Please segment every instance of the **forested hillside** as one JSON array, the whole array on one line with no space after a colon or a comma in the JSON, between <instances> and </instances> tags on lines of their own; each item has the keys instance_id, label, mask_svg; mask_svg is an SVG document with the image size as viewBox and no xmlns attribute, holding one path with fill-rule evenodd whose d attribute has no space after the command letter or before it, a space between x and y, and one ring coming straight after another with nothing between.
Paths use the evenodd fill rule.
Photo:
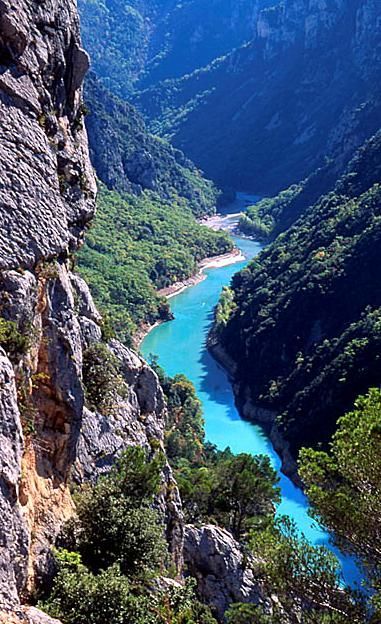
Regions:
<instances>
[{"instance_id":1,"label":"forested hillside","mask_svg":"<svg viewBox=\"0 0 381 624\"><path fill-rule=\"evenodd\" d=\"M327 155L334 158L338 164L378 128L380 108L381 63L379 5L378 0L356 0L313 3L291 0L277 3L259 13L254 37L248 43L196 71L177 80L172 79L150 87L134 98L155 132L168 137L218 183L265 194L273 193L308 176L316 168L322 166Z\"/></svg>"},{"instance_id":2,"label":"forested hillside","mask_svg":"<svg viewBox=\"0 0 381 624\"><path fill-rule=\"evenodd\" d=\"M80 272L90 285L94 298L105 315L108 327L106 332L112 328L125 343L130 344L133 335L141 325L171 318L170 308L166 299L155 292L164 288L175 282L184 280L197 273L199 261L207 257L226 253L232 249L232 242L229 236L222 232L215 232L198 223L185 199L173 197L166 202L153 192L145 192L139 195L113 192L101 186L98 196L98 209L95 221L86 238L86 243L78 255Z\"/></svg>"},{"instance_id":3,"label":"forested hillside","mask_svg":"<svg viewBox=\"0 0 381 624\"><path fill-rule=\"evenodd\" d=\"M110 189L138 194L143 190L155 191L159 197L166 200L179 196L187 200L194 213L200 216L214 211L219 193L214 185L203 177L201 173L182 152L174 148L166 141L149 133L142 118L133 106L109 92L92 73L86 80L85 97L87 114L85 118L89 141L91 159L99 178Z\"/></svg>"},{"instance_id":4,"label":"forested hillside","mask_svg":"<svg viewBox=\"0 0 381 624\"><path fill-rule=\"evenodd\" d=\"M126 3L122 0L79 0L84 42L92 57L93 68L107 87L120 96L128 97L138 85L151 85L162 79L179 77L207 64L214 59L229 52L252 38L256 29L256 21L259 10L272 4L272 0L213 0L207 3L202 0L190 0L180 3L173 0L130 0Z\"/></svg>"},{"instance_id":5,"label":"forested hillside","mask_svg":"<svg viewBox=\"0 0 381 624\"><path fill-rule=\"evenodd\" d=\"M381 320L381 288L379 276L381 257L381 134L379 133L361 148L342 177L337 182L333 191L319 198L292 227L265 250L255 262L235 276L232 283L233 297L225 297L218 327L219 339L225 350L237 363L236 377L240 387L239 397L242 404L248 388L253 405L267 408L279 415L278 422L281 432L289 442L295 457L301 445L315 445L319 442L328 442L334 430L337 417L350 407L358 394L379 383L381 372L380 324ZM231 312L226 323L226 310Z\"/></svg>"},{"instance_id":6,"label":"forested hillside","mask_svg":"<svg viewBox=\"0 0 381 624\"><path fill-rule=\"evenodd\" d=\"M110 93L92 73L87 80L85 92L85 121L89 139L90 155L98 177L103 183L98 194L97 213L94 224L79 255L79 270L89 283L94 297L105 315L108 334L113 332L127 344L131 344L132 337L140 327L171 318L170 307L165 298L158 295L155 291L188 278L198 272L198 262L206 257L222 254L232 249L232 242L226 234L212 231L197 223L196 219L215 212L219 194L213 183L203 177L201 172L185 156L166 141L149 133L142 118L133 106Z\"/></svg>"}]
</instances>

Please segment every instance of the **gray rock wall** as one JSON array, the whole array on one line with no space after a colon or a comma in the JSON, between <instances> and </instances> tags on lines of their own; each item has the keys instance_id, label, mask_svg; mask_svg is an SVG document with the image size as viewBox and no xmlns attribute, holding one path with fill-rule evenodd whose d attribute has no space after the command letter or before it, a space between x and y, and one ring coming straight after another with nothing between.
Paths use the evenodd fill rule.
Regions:
<instances>
[{"instance_id":1,"label":"gray rock wall","mask_svg":"<svg viewBox=\"0 0 381 624\"><path fill-rule=\"evenodd\" d=\"M76 248L83 235L84 226L94 213L95 181L88 157L86 133L83 126L81 103L81 84L89 65L88 57L80 44L78 19L75 1L49 0L43 3L31 0L0 0L0 125L2 132L0 151L0 268L32 267L40 260L68 253Z\"/></svg>"},{"instance_id":2,"label":"gray rock wall","mask_svg":"<svg viewBox=\"0 0 381 624\"><path fill-rule=\"evenodd\" d=\"M115 391L113 414L109 417L86 408L82 369L84 351L92 344L102 340L101 319L84 281L70 271L71 255L82 242L86 225L94 214L96 189L88 152L82 112L82 82L89 64L87 55L81 46L75 0L0 0L0 323L12 321L14 334L8 353L0 349L0 622L54 622L34 609L24 610L20 604L49 573L52 545L62 525L75 512L69 486L72 481L95 480L129 444L138 444L153 452L150 446L162 447L166 409L161 388L155 374L138 356L115 341L107 348L119 361L128 394L123 397ZM165 466L162 493L157 502L176 565L180 568L182 559L182 527L181 504L170 468ZM18 337L23 337L23 344L16 345Z\"/></svg>"},{"instance_id":3,"label":"gray rock wall","mask_svg":"<svg viewBox=\"0 0 381 624\"><path fill-rule=\"evenodd\" d=\"M254 558L243 551L240 545L227 530L213 525L206 525L199 528L188 524L185 528L184 553L184 560L190 574L196 578L198 592L202 600L210 606L220 621L222 621L226 610L232 603L245 603L262 604L271 612L271 605L265 596L255 572L256 564Z\"/></svg>"}]
</instances>

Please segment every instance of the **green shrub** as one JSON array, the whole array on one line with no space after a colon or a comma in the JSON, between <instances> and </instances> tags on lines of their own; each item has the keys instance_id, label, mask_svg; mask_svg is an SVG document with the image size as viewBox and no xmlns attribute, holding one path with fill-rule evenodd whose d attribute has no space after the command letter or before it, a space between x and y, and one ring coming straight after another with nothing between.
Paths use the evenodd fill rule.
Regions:
<instances>
[{"instance_id":1,"label":"green shrub","mask_svg":"<svg viewBox=\"0 0 381 624\"><path fill-rule=\"evenodd\" d=\"M112 354L108 347L102 343L95 343L83 352L83 381L85 389L85 395L86 401L90 409L99 411L106 414L112 410L117 394L125 398L128 392L128 388L120 373L120 364L116 356Z\"/></svg>"},{"instance_id":2,"label":"green shrub","mask_svg":"<svg viewBox=\"0 0 381 624\"><path fill-rule=\"evenodd\" d=\"M90 572L83 565L73 566L61 564L60 569L55 578L52 592L48 599L41 603L41 607L50 615L61 620L66 624L153 624L152 619L147 612L147 598L140 596L136 596L128 579L120 573L118 566L113 566L97 575Z\"/></svg>"},{"instance_id":3,"label":"green shrub","mask_svg":"<svg viewBox=\"0 0 381 624\"><path fill-rule=\"evenodd\" d=\"M17 359L22 355L26 353L30 346L31 338L31 332L27 333L21 333L19 330L16 322L7 320L0 318L0 345L6 352L9 357L13 360Z\"/></svg>"},{"instance_id":4,"label":"green shrub","mask_svg":"<svg viewBox=\"0 0 381 624\"><path fill-rule=\"evenodd\" d=\"M125 452L108 476L101 478L95 486L86 486L77 497L77 510L79 527L78 540L78 548L86 565L93 570L105 569L117 562L123 574L143 575L158 569L165 560L166 550L162 526L159 521L157 512L152 509L153 497L159 490L163 461L161 455L157 455L152 461L148 461L144 450L139 447L132 447Z\"/></svg>"}]
</instances>

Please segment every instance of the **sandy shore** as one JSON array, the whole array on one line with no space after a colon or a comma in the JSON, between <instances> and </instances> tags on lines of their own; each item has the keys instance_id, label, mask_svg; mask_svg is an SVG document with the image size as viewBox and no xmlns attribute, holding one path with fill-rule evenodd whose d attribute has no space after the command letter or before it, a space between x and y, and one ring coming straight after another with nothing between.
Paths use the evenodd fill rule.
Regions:
<instances>
[{"instance_id":1,"label":"sandy shore","mask_svg":"<svg viewBox=\"0 0 381 624\"><path fill-rule=\"evenodd\" d=\"M231 252L218 256L206 258L199 263L199 269L198 273L183 281L177 282L164 289L159 290L158 293L160 296L164 296L168 299L183 292L184 290L201 282L206 278L204 271L211 268L220 268L245 260L244 256L239 249L235 248Z\"/></svg>"},{"instance_id":2,"label":"sandy shore","mask_svg":"<svg viewBox=\"0 0 381 624\"><path fill-rule=\"evenodd\" d=\"M237 228L242 212L238 212L236 213L231 213L227 215L220 214L218 213L201 221L200 223L216 231L224 230L225 231L232 232Z\"/></svg>"},{"instance_id":3,"label":"sandy shore","mask_svg":"<svg viewBox=\"0 0 381 624\"><path fill-rule=\"evenodd\" d=\"M205 270L213 268L221 268L242 261L246 258L239 249L235 248L230 252L214 257L206 258L199 263L199 269L198 273L183 281L175 283L166 288L157 291L158 295L169 299L179 294L188 288L196 285L206 279ZM138 349L144 339L152 330L160 325L164 322L169 322L168 321L158 321L152 325L146 324L142 326L136 333L133 339L134 347Z\"/></svg>"}]
</instances>

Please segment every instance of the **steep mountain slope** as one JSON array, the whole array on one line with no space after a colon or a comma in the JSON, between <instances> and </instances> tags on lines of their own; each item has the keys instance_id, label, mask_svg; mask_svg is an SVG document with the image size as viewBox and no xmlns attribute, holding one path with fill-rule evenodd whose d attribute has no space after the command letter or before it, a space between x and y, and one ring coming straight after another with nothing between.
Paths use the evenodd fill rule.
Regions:
<instances>
[{"instance_id":1,"label":"steep mountain slope","mask_svg":"<svg viewBox=\"0 0 381 624\"><path fill-rule=\"evenodd\" d=\"M334 191L318 199L295 224L262 253L258 260L235 276L232 283L233 295L216 316L221 319L214 336L235 363L238 398L243 410L248 416L273 422L276 415L278 428L289 444L294 458L302 445L315 445L329 440L335 428L336 419L350 407L358 394L366 392L369 387L379 385L381 373L380 317L381 313L381 292L379 276L381 257L381 132L361 148L350 164L346 173L337 181Z\"/></svg>"},{"instance_id":2,"label":"steep mountain slope","mask_svg":"<svg viewBox=\"0 0 381 624\"><path fill-rule=\"evenodd\" d=\"M94 213L96 187L87 147L87 140L82 118L82 80L90 62L80 43L76 2L44 3L20 0L1 3L0 28L0 124L4 132L0 148L0 220L1 224L0 257L0 439L0 622L53 623L36 609L22 606L34 593L38 585L53 573L51 549L64 522L74 515L71 483L95 478L110 467L115 457L129 445L139 445L152 452L151 443L155 438L155 448L163 447L165 404L157 376L138 356L115 341L106 344L102 340L102 320L93 303L87 285L71 270L73 254L82 242L84 231ZM177 544L173 550L175 566L181 565L182 532L180 504L169 466L164 466L162 476L163 488L157 502L162 521ZM111 391L113 411L108 413L100 401L96 406L89 398L92 379L86 371L108 370L113 376Z\"/></svg>"},{"instance_id":3,"label":"steep mountain slope","mask_svg":"<svg viewBox=\"0 0 381 624\"><path fill-rule=\"evenodd\" d=\"M94 70L114 93L125 97L129 95L137 82L147 86L162 79L182 76L226 53L252 38L256 25L256 18L260 8L271 5L273 0L212 0L206 4L203 0L189 0L179 3L174 0L131 0L127 3L122 0L108 0L104 1L79 0L79 9L81 14L84 42L92 57Z\"/></svg>"},{"instance_id":4,"label":"steep mountain slope","mask_svg":"<svg viewBox=\"0 0 381 624\"><path fill-rule=\"evenodd\" d=\"M344 159L369 136L377 130L380 114L381 54L381 24L378 0L358 0L323 2L312 0L288 0L260 12L252 41L200 70L178 80L167 80L141 93L135 101L154 131L168 137L219 184L248 189L263 193L273 193L305 177L318 166L322 165L326 155Z\"/></svg>"},{"instance_id":5,"label":"steep mountain slope","mask_svg":"<svg viewBox=\"0 0 381 624\"><path fill-rule=\"evenodd\" d=\"M162 139L149 133L142 118L133 106L121 100L105 89L95 75L91 74L87 79L85 85L85 100L88 111L85 120L88 134L91 160L98 177L110 189L138 194L145 190L155 191L161 199L168 200L178 196L185 198L195 214L203 215L214 211L218 194L213 184L204 178L196 167L178 150Z\"/></svg>"}]
</instances>

